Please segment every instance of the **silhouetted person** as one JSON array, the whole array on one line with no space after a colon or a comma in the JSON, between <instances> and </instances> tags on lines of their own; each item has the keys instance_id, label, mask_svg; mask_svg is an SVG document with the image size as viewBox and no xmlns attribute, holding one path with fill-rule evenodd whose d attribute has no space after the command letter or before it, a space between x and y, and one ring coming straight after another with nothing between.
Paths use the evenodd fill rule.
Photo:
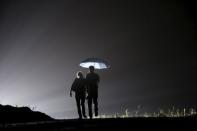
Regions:
<instances>
[{"instance_id":1,"label":"silhouetted person","mask_svg":"<svg viewBox=\"0 0 197 131\"><path fill-rule=\"evenodd\" d=\"M84 78L82 73L80 72L77 73L77 79L76 77L71 87L70 94L71 98L72 96L72 91L76 92L75 93L75 97L78 111L79 118L82 119L82 115L83 113L83 117L86 118L85 107L86 90L86 80Z\"/></svg>"},{"instance_id":2,"label":"silhouetted person","mask_svg":"<svg viewBox=\"0 0 197 131\"><path fill-rule=\"evenodd\" d=\"M93 115L92 112L92 103L93 101L94 105L95 116L98 116L98 100L97 102L98 96L98 84L100 80L99 77L99 75L94 72L95 68L94 70L94 66L90 66L89 68L90 72L86 75L87 88L88 98L87 96L88 102L89 116L91 120Z\"/></svg>"}]
</instances>

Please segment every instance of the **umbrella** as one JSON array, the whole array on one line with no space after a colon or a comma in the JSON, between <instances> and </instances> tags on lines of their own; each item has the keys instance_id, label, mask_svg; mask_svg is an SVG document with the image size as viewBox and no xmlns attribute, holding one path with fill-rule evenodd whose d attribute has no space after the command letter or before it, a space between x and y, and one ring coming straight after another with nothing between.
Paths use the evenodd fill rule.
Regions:
<instances>
[{"instance_id":1,"label":"umbrella","mask_svg":"<svg viewBox=\"0 0 197 131\"><path fill-rule=\"evenodd\" d=\"M86 59L80 63L80 66L85 68L89 68L90 66L94 66L95 69L106 69L110 67L106 61L98 58L88 58Z\"/></svg>"}]
</instances>

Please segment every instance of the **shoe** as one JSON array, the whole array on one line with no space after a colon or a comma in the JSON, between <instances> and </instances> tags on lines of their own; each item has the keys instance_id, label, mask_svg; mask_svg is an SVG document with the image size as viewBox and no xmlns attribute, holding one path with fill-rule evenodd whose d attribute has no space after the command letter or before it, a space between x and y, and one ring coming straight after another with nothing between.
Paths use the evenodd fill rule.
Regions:
<instances>
[{"instance_id":1,"label":"shoe","mask_svg":"<svg viewBox=\"0 0 197 131\"><path fill-rule=\"evenodd\" d=\"M98 116L98 112L96 112L95 115L96 118Z\"/></svg>"},{"instance_id":2,"label":"shoe","mask_svg":"<svg viewBox=\"0 0 197 131\"><path fill-rule=\"evenodd\" d=\"M85 115L82 116L85 118L87 118L87 116Z\"/></svg>"}]
</instances>

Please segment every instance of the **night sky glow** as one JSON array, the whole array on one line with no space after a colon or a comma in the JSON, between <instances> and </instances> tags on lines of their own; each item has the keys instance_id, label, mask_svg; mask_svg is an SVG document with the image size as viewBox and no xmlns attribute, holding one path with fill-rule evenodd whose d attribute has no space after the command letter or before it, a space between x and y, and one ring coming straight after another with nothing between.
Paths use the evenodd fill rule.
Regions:
<instances>
[{"instance_id":1,"label":"night sky glow","mask_svg":"<svg viewBox=\"0 0 197 131\"><path fill-rule=\"evenodd\" d=\"M88 70L79 66L80 62L89 57L96 57L104 59L110 64L111 68L104 70L97 70L101 80L99 87L99 110L100 114L109 114L120 113L127 109L131 111L136 109L138 105L142 105L146 111L153 111L159 108L168 108L172 106L197 108L197 59L196 14L193 13L197 10L195 4L184 1L168 1L124 0L115 1L99 0L5 0L0 0L0 104L8 104L12 105L36 107L36 110L41 111L55 118L73 118L78 117L74 98L69 98L69 93L70 87L75 77L75 73L80 70L86 74Z\"/></svg>"}]
</instances>

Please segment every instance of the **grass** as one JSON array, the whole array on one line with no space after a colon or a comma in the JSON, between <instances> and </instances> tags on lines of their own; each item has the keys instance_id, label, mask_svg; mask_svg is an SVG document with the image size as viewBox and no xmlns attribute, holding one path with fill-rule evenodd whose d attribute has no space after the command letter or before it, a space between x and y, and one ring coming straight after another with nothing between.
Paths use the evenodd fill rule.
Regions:
<instances>
[{"instance_id":1,"label":"grass","mask_svg":"<svg viewBox=\"0 0 197 131\"><path fill-rule=\"evenodd\" d=\"M160 109L156 112L143 112L139 110L141 110L141 106L139 106L136 111L129 112L129 111L130 110L126 109L123 114L115 113L110 115L102 114L94 118L123 118L140 117L185 117L197 115L197 110L194 108L184 108L182 109L173 107L167 110ZM23 107L27 107L31 109L32 111L36 111L36 106L33 106L33 107L29 105L25 106L21 106ZM15 105L15 107L18 107L18 105Z\"/></svg>"},{"instance_id":2,"label":"grass","mask_svg":"<svg viewBox=\"0 0 197 131\"><path fill-rule=\"evenodd\" d=\"M96 118L122 118L139 117L186 117L190 116L197 115L197 111L193 108L191 108L185 109L187 108L179 109L175 109L175 107L172 107L172 108L166 111L161 109L157 112L151 112L153 113L147 112L141 113L138 111L129 112L127 108L123 114L120 114L116 113L111 115L106 115L104 114L100 115L97 117Z\"/></svg>"}]
</instances>

